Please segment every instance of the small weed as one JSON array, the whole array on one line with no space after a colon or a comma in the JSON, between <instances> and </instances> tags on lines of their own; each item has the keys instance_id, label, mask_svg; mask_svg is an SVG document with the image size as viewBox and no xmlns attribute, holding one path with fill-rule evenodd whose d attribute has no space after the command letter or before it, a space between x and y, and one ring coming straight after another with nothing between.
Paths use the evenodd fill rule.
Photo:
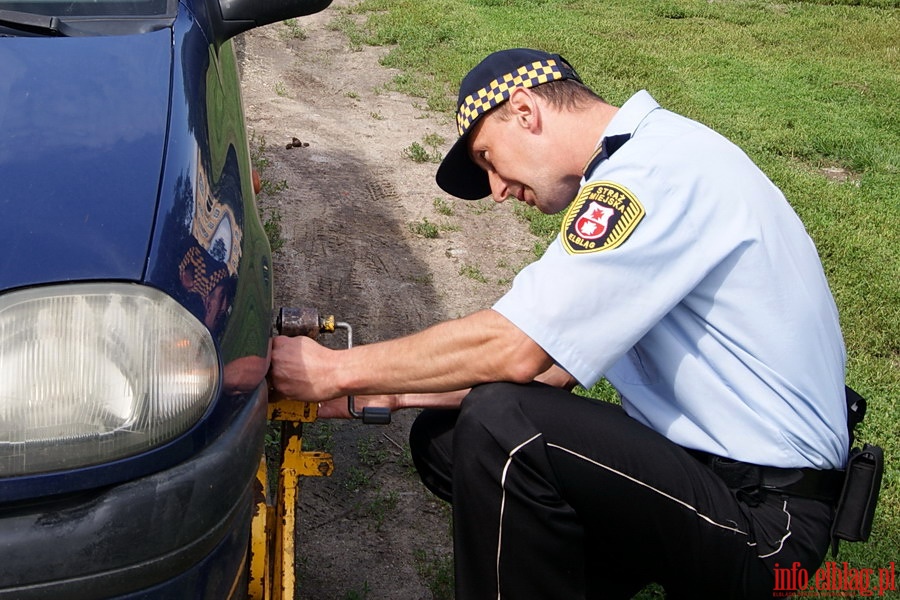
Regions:
<instances>
[{"instance_id":1,"label":"small weed","mask_svg":"<svg viewBox=\"0 0 900 600\"><path fill-rule=\"evenodd\" d=\"M431 157L423 146L417 142L413 142L409 147L403 149L402 154L404 157L408 158L417 163L423 163L431 161Z\"/></svg>"},{"instance_id":2,"label":"small weed","mask_svg":"<svg viewBox=\"0 0 900 600\"><path fill-rule=\"evenodd\" d=\"M250 159L253 166L261 175L270 165L270 161L265 157L266 143L264 138L251 131L249 134Z\"/></svg>"},{"instance_id":3,"label":"small weed","mask_svg":"<svg viewBox=\"0 0 900 600\"><path fill-rule=\"evenodd\" d=\"M492 200L476 200L478 201L470 202L466 203L466 205L474 214L479 215L492 211L496 205Z\"/></svg>"},{"instance_id":4,"label":"small weed","mask_svg":"<svg viewBox=\"0 0 900 600\"><path fill-rule=\"evenodd\" d=\"M287 97L288 93L285 85L281 82L277 82L275 85L275 93L280 97Z\"/></svg>"},{"instance_id":5,"label":"small weed","mask_svg":"<svg viewBox=\"0 0 900 600\"><path fill-rule=\"evenodd\" d=\"M546 251L549 246L549 242L542 240L536 240L532 247L532 253L536 258L540 258Z\"/></svg>"},{"instance_id":6,"label":"small weed","mask_svg":"<svg viewBox=\"0 0 900 600\"><path fill-rule=\"evenodd\" d=\"M423 218L421 222L412 222L408 225L411 232L417 235L430 239L439 237L439 228L437 224L430 222L427 218Z\"/></svg>"},{"instance_id":7,"label":"small weed","mask_svg":"<svg viewBox=\"0 0 900 600\"><path fill-rule=\"evenodd\" d=\"M361 97L359 93L353 91L349 91L345 93L345 97L356 100L359 100Z\"/></svg>"},{"instance_id":8,"label":"small weed","mask_svg":"<svg viewBox=\"0 0 900 600\"><path fill-rule=\"evenodd\" d=\"M285 242L281 232L281 227L282 215L275 209L270 209L263 223L264 230L272 251L275 252L282 248Z\"/></svg>"},{"instance_id":9,"label":"small weed","mask_svg":"<svg viewBox=\"0 0 900 600\"><path fill-rule=\"evenodd\" d=\"M452 600L454 596L453 555L440 555L422 550L414 550L414 559L417 572L424 581L435 600Z\"/></svg>"},{"instance_id":10,"label":"small weed","mask_svg":"<svg viewBox=\"0 0 900 600\"><path fill-rule=\"evenodd\" d=\"M486 283L487 279L481 271L476 265L466 264L459 269L459 274L474 280L482 283Z\"/></svg>"},{"instance_id":11,"label":"small weed","mask_svg":"<svg viewBox=\"0 0 900 600\"><path fill-rule=\"evenodd\" d=\"M348 491L355 492L365 487L371 482L371 476L357 466L352 466L347 469L347 477L343 484L343 485Z\"/></svg>"},{"instance_id":12,"label":"small weed","mask_svg":"<svg viewBox=\"0 0 900 600\"><path fill-rule=\"evenodd\" d=\"M368 511L374 522L376 529L380 529L386 519L397 507L399 500L399 495L394 489L385 494L378 494L369 504Z\"/></svg>"},{"instance_id":13,"label":"small weed","mask_svg":"<svg viewBox=\"0 0 900 600\"><path fill-rule=\"evenodd\" d=\"M370 115L373 119L378 120L384 120L384 116L377 112L371 112Z\"/></svg>"},{"instance_id":14,"label":"small weed","mask_svg":"<svg viewBox=\"0 0 900 600\"><path fill-rule=\"evenodd\" d=\"M502 258L497 261L497 265L498 269L511 271L511 275L507 277L502 277L498 279L497 284L504 286L509 285L512 281L516 273L519 269L509 263L509 262L506 258Z\"/></svg>"},{"instance_id":15,"label":"small weed","mask_svg":"<svg viewBox=\"0 0 900 600\"><path fill-rule=\"evenodd\" d=\"M453 207L451 205L448 201L442 198L435 198L433 202L433 206L438 213L445 216L452 216L454 213Z\"/></svg>"},{"instance_id":16,"label":"small weed","mask_svg":"<svg viewBox=\"0 0 900 600\"><path fill-rule=\"evenodd\" d=\"M267 494L274 491L274 483L278 478L278 473L281 455L281 429L280 424L268 421L264 441L264 452L266 459L266 474L268 486Z\"/></svg>"},{"instance_id":17,"label":"small weed","mask_svg":"<svg viewBox=\"0 0 900 600\"><path fill-rule=\"evenodd\" d=\"M361 51L363 45L366 41L367 35L365 31L351 18L345 14L340 14L326 26L329 30L342 32L348 40L350 46L350 50L356 52Z\"/></svg>"},{"instance_id":18,"label":"small weed","mask_svg":"<svg viewBox=\"0 0 900 600\"><path fill-rule=\"evenodd\" d=\"M261 191L270 196L273 196L289 188L286 180L275 181L265 178L261 178Z\"/></svg>"},{"instance_id":19,"label":"small weed","mask_svg":"<svg viewBox=\"0 0 900 600\"><path fill-rule=\"evenodd\" d=\"M266 146L264 138L257 136L255 132L251 132L248 141L252 166L256 170L260 177L261 194L273 196L288 188L287 181L274 182L265 176L265 171L269 168L271 163L265 156ZM281 214L274 208L265 209L259 204L258 209L265 233L269 241L272 251L277 251L285 244L281 234Z\"/></svg>"},{"instance_id":20,"label":"small weed","mask_svg":"<svg viewBox=\"0 0 900 600\"><path fill-rule=\"evenodd\" d=\"M404 445L399 464L405 467L405 472L411 477L418 480L418 472L413 461L411 449L408 444L404 444Z\"/></svg>"},{"instance_id":21,"label":"small weed","mask_svg":"<svg viewBox=\"0 0 900 600\"><path fill-rule=\"evenodd\" d=\"M426 135L423 139L423 144L414 142L408 147L403 150L403 156L412 160L418 163L426 163L424 162L438 163L443 159L442 155L437 148L444 143L444 138L434 133Z\"/></svg>"},{"instance_id":22,"label":"small weed","mask_svg":"<svg viewBox=\"0 0 900 600\"><path fill-rule=\"evenodd\" d=\"M373 436L369 436L360 438L357 443L358 456L361 464L370 468L374 468L382 464L388 460L389 456L387 451L384 447L380 445L379 440Z\"/></svg>"},{"instance_id":23,"label":"small weed","mask_svg":"<svg viewBox=\"0 0 900 600\"><path fill-rule=\"evenodd\" d=\"M306 32L296 19L292 18L283 22L287 29L283 36L289 39L305 40L307 36Z\"/></svg>"},{"instance_id":24,"label":"small weed","mask_svg":"<svg viewBox=\"0 0 900 600\"><path fill-rule=\"evenodd\" d=\"M366 581L364 581L361 590L351 590L347 592L345 596L345 600L364 600L368 597L371 590L370 584Z\"/></svg>"},{"instance_id":25,"label":"small weed","mask_svg":"<svg viewBox=\"0 0 900 600\"><path fill-rule=\"evenodd\" d=\"M271 426L267 428L265 436L265 442L264 442L266 446L280 446L281 434L281 430L279 427Z\"/></svg>"},{"instance_id":26,"label":"small weed","mask_svg":"<svg viewBox=\"0 0 900 600\"><path fill-rule=\"evenodd\" d=\"M428 133L423 139L424 144L432 148L433 150L439 147L445 143L445 138L437 134L433 133Z\"/></svg>"},{"instance_id":27,"label":"small weed","mask_svg":"<svg viewBox=\"0 0 900 600\"><path fill-rule=\"evenodd\" d=\"M334 422L327 420L319 420L305 427L304 434L304 447L320 450L325 452L332 453L334 449L334 434L336 427Z\"/></svg>"}]
</instances>

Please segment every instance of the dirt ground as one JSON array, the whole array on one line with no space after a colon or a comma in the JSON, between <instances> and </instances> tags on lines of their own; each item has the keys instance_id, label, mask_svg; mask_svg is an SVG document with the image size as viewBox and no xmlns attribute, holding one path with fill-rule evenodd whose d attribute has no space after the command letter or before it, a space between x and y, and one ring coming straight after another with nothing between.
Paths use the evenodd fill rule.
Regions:
<instances>
[{"instance_id":1,"label":"dirt ground","mask_svg":"<svg viewBox=\"0 0 900 600\"><path fill-rule=\"evenodd\" d=\"M246 118L253 144L262 149L262 178L269 192L259 195L264 219L280 222L283 246L275 252L276 306L311 306L353 325L353 344L370 343L411 333L441 320L455 318L488 306L506 290L514 273L531 259L534 239L508 203L466 202L447 196L434 183L435 162L416 162L407 156L414 143L430 151L425 137L433 133L447 140L438 150L445 153L456 134L450 118L421 109L420 100L388 90L395 72L378 64L389 48L355 48L330 24L352 0L338 0L324 12L297 20L303 34L283 23L252 31L239 39ZM410 463L407 436L414 411L402 411L389 426L363 425L355 421L329 420L306 426L304 448L331 451L337 468L330 478L307 478L302 483L298 536L298 597L310 600L381 599L413 600L449 597L452 551L449 508L424 490ZM339 332L322 343L340 345L346 342Z\"/></svg>"}]
</instances>

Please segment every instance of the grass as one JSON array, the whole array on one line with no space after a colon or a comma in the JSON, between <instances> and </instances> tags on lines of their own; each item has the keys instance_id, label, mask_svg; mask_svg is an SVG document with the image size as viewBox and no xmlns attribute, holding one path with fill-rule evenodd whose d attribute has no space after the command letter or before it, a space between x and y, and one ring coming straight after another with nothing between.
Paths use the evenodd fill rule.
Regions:
<instances>
[{"instance_id":1,"label":"grass","mask_svg":"<svg viewBox=\"0 0 900 600\"><path fill-rule=\"evenodd\" d=\"M371 590L370 584L366 581L364 581L361 589L357 590L351 590L347 592L345 596L345 600L363 600L368 598Z\"/></svg>"},{"instance_id":2,"label":"grass","mask_svg":"<svg viewBox=\"0 0 900 600\"><path fill-rule=\"evenodd\" d=\"M440 163L443 157L437 148L444 143L444 139L436 134L427 134L423 140L423 143L415 142L402 150L402 155L416 163Z\"/></svg>"},{"instance_id":3,"label":"grass","mask_svg":"<svg viewBox=\"0 0 900 600\"><path fill-rule=\"evenodd\" d=\"M411 232L417 235L425 238L432 239L439 237L439 226L425 218L423 218L421 222L412 222L408 224L408 226Z\"/></svg>"},{"instance_id":4,"label":"grass","mask_svg":"<svg viewBox=\"0 0 900 600\"><path fill-rule=\"evenodd\" d=\"M897 560L900 547L900 353L900 47L897 36L900 4L897 0L796 1L610 0L601 4L588 0L364 0L340 16L341 27L352 33L354 42L390 46L382 64L400 70L392 88L423 98L427 108L452 116L460 78L485 54L504 47L530 46L559 52L574 64L585 81L613 104L621 104L637 90L646 88L663 106L712 126L743 148L787 195L817 245L841 315L848 355L847 382L869 399L869 413L859 432L860 441L882 445L888 457L872 540L865 544L843 544L839 559L857 567L878 568ZM536 252L541 253L559 228L558 218L522 211L537 237ZM590 393L612 397L612 389L601 388Z\"/></svg>"},{"instance_id":5,"label":"grass","mask_svg":"<svg viewBox=\"0 0 900 600\"><path fill-rule=\"evenodd\" d=\"M360 51L363 44L368 40L368 34L351 16L345 13L339 13L339 15L329 23L328 28L334 31L339 31L347 37L351 50L356 51Z\"/></svg>"},{"instance_id":6,"label":"grass","mask_svg":"<svg viewBox=\"0 0 900 600\"><path fill-rule=\"evenodd\" d=\"M420 577L426 582L434 600L450 600L454 599L453 566L453 557L438 554L434 552L428 552L424 550L419 550L414 553L416 569Z\"/></svg>"},{"instance_id":7,"label":"grass","mask_svg":"<svg viewBox=\"0 0 900 600\"><path fill-rule=\"evenodd\" d=\"M297 20L293 18L284 21L283 24L285 28L282 33L282 36L287 39L305 40L307 36L307 33Z\"/></svg>"},{"instance_id":8,"label":"grass","mask_svg":"<svg viewBox=\"0 0 900 600\"><path fill-rule=\"evenodd\" d=\"M267 177L266 172L270 165L270 161L265 155L266 143L264 138L251 132L248 142L250 149L250 157L252 166L260 176L260 193L257 197L258 209L265 233L273 252L280 250L284 245L285 241L282 235L282 215L277 208L269 206L267 200L287 189L288 185L286 180L274 181Z\"/></svg>"},{"instance_id":9,"label":"grass","mask_svg":"<svg viewBox=\"0 0 900 600\"><path fill-rule=\"evenodd\" d=\"M443 198L435 198L433 201L433 205L436 211L440 214L446 216L454 216L454 211L453 206L447 200Z\"/></svg>"},{"instance_id":10,"label":"grass","mask_svg":"<svg viewBox=\"0 0 900 600\"><path fill-rule=\"evenodd\" d=\"M463 276L471 279L480 283L487 283L487 279L478 266L467 263L460 267L459 274Z\"/></svg>"}]
</instances>

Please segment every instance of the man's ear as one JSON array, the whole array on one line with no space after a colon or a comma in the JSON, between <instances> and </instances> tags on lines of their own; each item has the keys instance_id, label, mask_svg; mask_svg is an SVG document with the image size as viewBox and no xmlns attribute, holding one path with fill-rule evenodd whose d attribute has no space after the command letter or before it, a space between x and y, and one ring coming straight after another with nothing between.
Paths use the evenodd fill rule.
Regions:
<instances>
[{"instance_id":1,"label":"man's ear","mask_svg":"<svg viewBox=\"0 0 900 600\"><path fill-rule=\"evenodd\" d=\"M512 90L508 101L510 114L517 124L535 133L540 131L541 123L541 118L540 107L537 101L537 96L528 88L517 87Z\"/></svg>"}]
</instances>

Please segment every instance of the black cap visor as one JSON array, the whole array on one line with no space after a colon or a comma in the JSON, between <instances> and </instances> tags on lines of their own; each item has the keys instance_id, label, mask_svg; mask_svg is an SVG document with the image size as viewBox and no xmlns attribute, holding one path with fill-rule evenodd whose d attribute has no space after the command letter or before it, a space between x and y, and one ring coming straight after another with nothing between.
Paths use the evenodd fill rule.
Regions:
<instances>
[{"instance_id":1,"label":"black cap visor","mask_svg":"<svg viewBox=\"0 0 900 600\"><path fill-rule=\"evenodd\" d=\"M436 173L436 181L440 188L451 195L468 200L477 200L490 195L490 186L486 172L470 159L468 147L468 135L464 135L458 139L441 163Z\"/></svg>"}]
</instances>

